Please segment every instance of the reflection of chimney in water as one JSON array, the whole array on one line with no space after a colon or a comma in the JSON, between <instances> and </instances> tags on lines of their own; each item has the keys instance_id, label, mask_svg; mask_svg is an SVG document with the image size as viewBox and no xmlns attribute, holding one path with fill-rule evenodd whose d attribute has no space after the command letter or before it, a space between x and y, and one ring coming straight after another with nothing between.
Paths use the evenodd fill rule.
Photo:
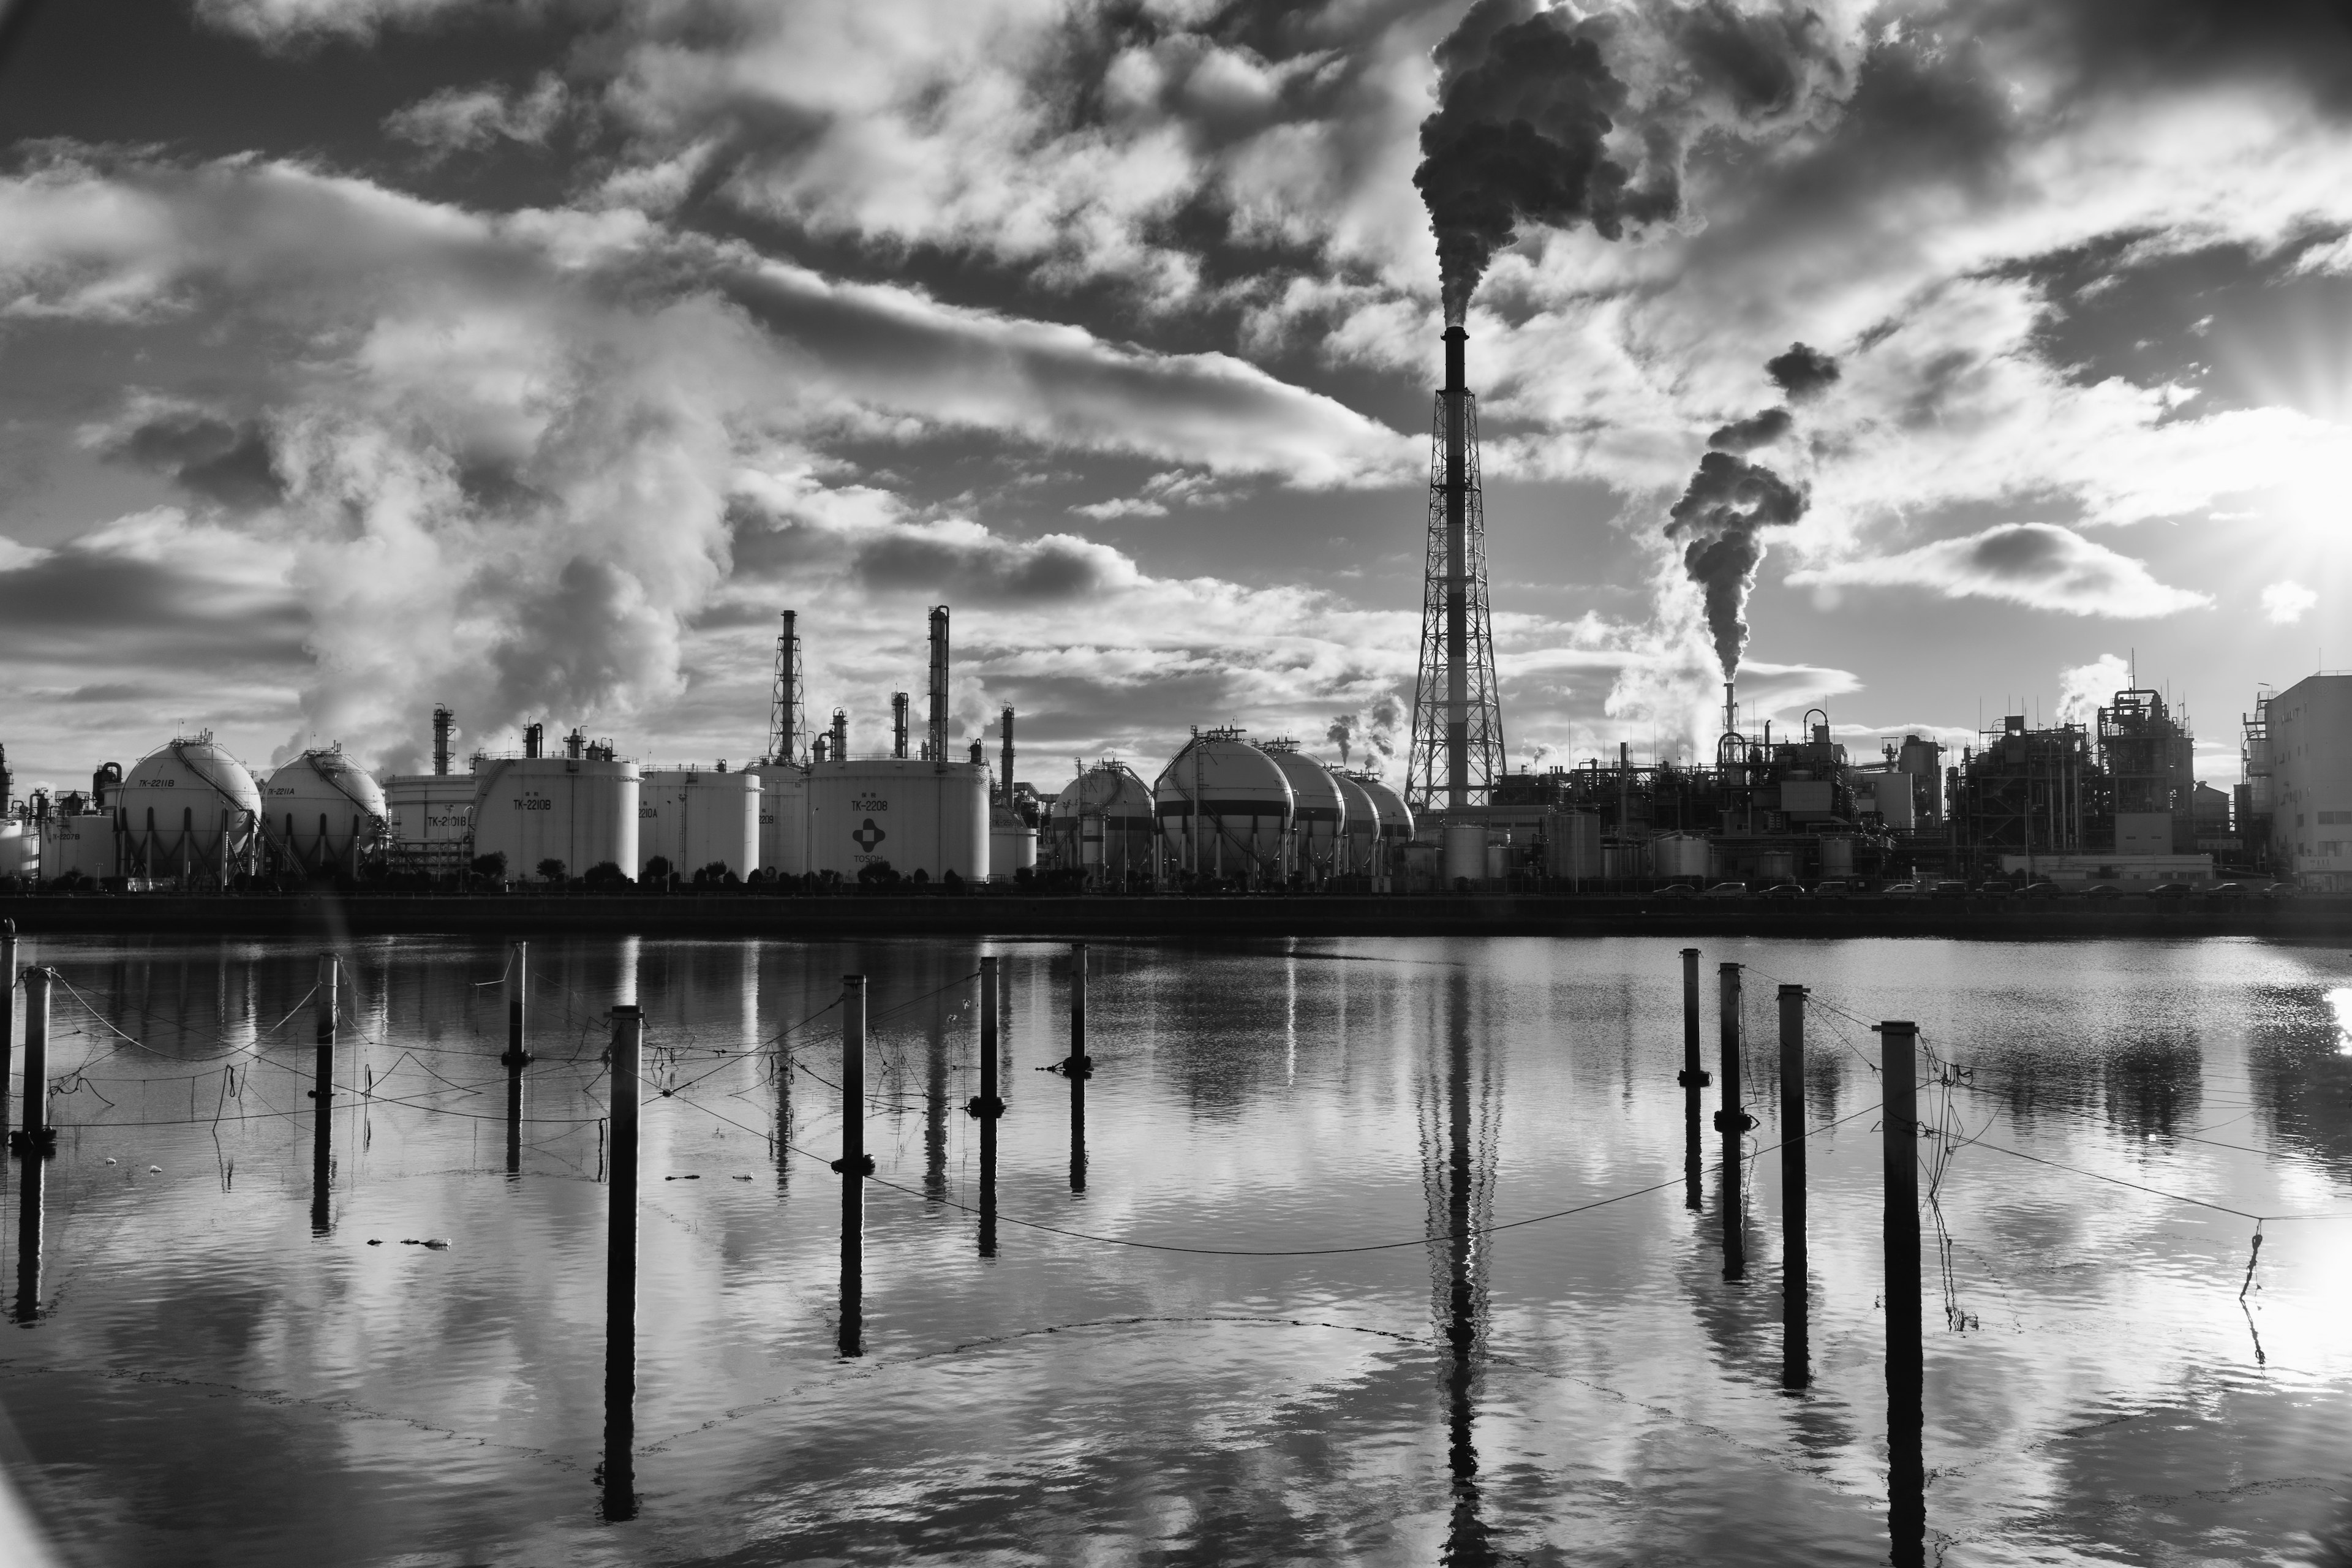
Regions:
<instances>
[{"instance_id":1,"label":"reflection of chimney in water","mask_svg":"<svg viewBox=\"0 0 2352 1568\"><path fill-rule=\"evenodd\" d=\"M1466 978L1455 975L1449 983L1445 1086L1444 1226L1447 1267L1444 1331L1450 1352L1446 1376L1449 1467L1452 1476L1452 1511L1442 1563L1480 1568L1498 1562L1479 1509L1478 1466L1475 1429L1480 1295L1475 1272L1479 1250L1474 1231L1479 1216L1472 1121L1471 1048Z\"/></svg>"}]
</instances>

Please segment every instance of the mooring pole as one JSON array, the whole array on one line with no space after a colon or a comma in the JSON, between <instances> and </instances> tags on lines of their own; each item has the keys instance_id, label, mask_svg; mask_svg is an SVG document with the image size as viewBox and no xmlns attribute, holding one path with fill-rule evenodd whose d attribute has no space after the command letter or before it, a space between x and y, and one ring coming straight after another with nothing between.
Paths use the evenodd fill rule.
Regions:
<instances>
[{"instance_id":1,"label":"mooring pole","mask_svg":"<svg viewBox=\"0 0 2352 1568\"><path fill-rule=\"evenodd\" d=\"M1916 1025L1907 1021L1886 1021L1877 1026L1882 1047L1884 1218L1890 1474L1888 1515L1893 1563L1899 1568L1916 1568L1925 1562L1924 1378L1921 1297L1920 1231L1917 1188Z\"/></svg>"},{"instance_id":2,"label":"mooring pole","mask_svg":"<svg viewBox=\"0 0 2352 1568\"><path fill-rule=\"evenodd\" d=\"M24 1160L21 1173L17 1281L14 1317L19 1323L30 1323L38 1317L41 1286L43 1206L46 1162L37 1155Z\"/></svg>"},{"instance_id":3,"label":"mooring pole","mask_svg":"<svg viewBox=\"0 0 2352 1568\"><path fill-rule=\"evenodd\" d=\"M842 1176L841 1276L841 1317L838 1342L839 1353L845 1357L862 1356L862 1183L874 1170L874 1161L866 1153L863 1131L866 994L864 975L844 976L842 1060L842 1157L832 1165Z\"/></svg>"},{"instance_id":4,"label":"mooring pole","mask_svg":"<svg viewBox=\"0 0 2352 1568\"><path fill-rule=\"evenodd\" d=\"M520 1174L521 1127L524 1098L523 1069L532 1059L527 1048L528 964L528 942L513 942L507 986L509 1035L508 1047L499 1059L508 1070L506 1171L511 1177Z\"/></svg>"},{"instance_id":5,"label":"mooring pole","mask_svg":"<svg viewBox=\"0 0 2352 1568\"><path fill-rule=\"evenodd\" d=\"M1741 1069L1741 965L1727 963L1719 966L1721 1107L1715 1122L1721 1135L1724 1279L1744 1278L1745 1259L1741 1189L1743 1172L1742 1138L1756 1124L1742 1105Z\"/></svg>"},{"instance_id":6,"label":"mooring pole","mask_svg":"<svg viewBox=\"0 0 2352 1568\"><path fill-rule=\"evenodd\" d=\"M14 1066L14 1039L15 990L17 981L17 934L14 920L0 920L0 1142L4 1142L9 1124L6 1083Z\"/></svg>"},{"instance_id":7,"label":"mooring pole","mask_svg":"<svg viewBox=\"0 0 2352 1568\"><path fill-rule=\"evenodd\" d=\"M1684 1065L1677 1076L1684 1091L1685 1121L1685 1205L1692 1212L1703 1209L1702 1090L1712 1082L1701 1061L1700 949L1682 949L1684 1014Z\"/></svg>"},{"instance_id":8,"label":"mooring pole","mask_svg":"<svg viewBox=\"0 0 2352 1568\"><path fill-rule=\"evenodd\" d=\"M47 968L26 969L21 977L26 994L24 1053L21 1083L22 1128L9 1136L9 1150L30 1158L55 1153L55 1133L47 1120L46 1063L50 986L55 972Z\"/></svg>"},{"instance_id":9,"label":"mooring pole","mask_svg":"<svg viewBox=\"0 0 2352 1568\"><path fill-rule=\"evenodd\" d=\"M331 1229L330 1200L331 1172L331 1120L332 1079L339 1019L340 961L334 954L324 954L319 960L316 1014L317 1019L313 1099L313 1184L311 1221L314 1235L326 1235Z\"/></svg>"},{"instance_id":10,"label":"mooring pole","mask_svg":"<svg viewBox=\"0 0 2352 1568\"><path fill-rule=\"evenodd\" d=\"M1788 1388L1801 1388L1809 1384L1809 1270L1807 1245L1806 1141L1804 1121L1804 1013L1807 987L1785 984L1778 989L1780 1018L1780 1129L1782 1186L1784 1333L1782 1383Z\"/></svg>"},{"instance_id":11,"label":"mooring pole","mask_svg":"<svg viewBox=\"0 0 2352 1568\"><path fill-rule=\"evenodd\" d=\"M604 1458L602 1472L603 1509L607 1521L627 1521L636 1516L634 1469L635 1339L638 1258L638 1181L643 1016L638 1005L622 1005L612 1008L610 1139L608 1194Z\"/></svg>"},{"instance_id":12,"label":"mooring pole","mask_svg":"<svg viewBox=\"0 0 2352 1568\"><path fill-rule=\"evenodd\" d=\"M984 1258L997 1256L995 1182L997 1152L996 1123L1004 1110L999 1092L998 1044L999 960L992 955L980 960L980 1089L966 1109L980 1122L981 1161L979 1255Z\"/></svg>"},{"instance_id":13,"label":"mooring pole","mask_svg":"<svg viewBox=\"0 0 2352 1568\"><path fill-rule=\"evenodd\" d=\"M1072 944L1071 980L1070 1048L1063 1068L1071 1086L1070 1110L1071 1147L1069 1181L1072 1193L1084 1193L1087 1178L1086 1121L1086 1084L1091 1075L1092 1060L1087 1050L1087 949L1085 942Z\"/></svg>"}]
</instances>

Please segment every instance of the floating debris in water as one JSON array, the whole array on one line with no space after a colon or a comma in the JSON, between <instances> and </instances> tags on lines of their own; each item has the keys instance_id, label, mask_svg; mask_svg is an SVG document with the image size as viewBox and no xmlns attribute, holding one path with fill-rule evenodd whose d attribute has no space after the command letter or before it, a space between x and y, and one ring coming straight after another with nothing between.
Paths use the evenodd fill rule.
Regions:
<instances>
[{"instance_id":1,"label":"floating debris in water","mask_svg":"<svg viewBox=\"0 0 2352 1568\"><path fill-rule=\"evenodd\" d=\"M365 1244L371 1247L375 1247L383 1245L381 1238L369 1238Z\"/></svg>"},{"instance_id":2,"label":"floating debris in water","mask_svg":"<svg viewBox=\"0 0 2352 1568\"><path fill-rule=\"evenodd\" d=\"M109 1165L112 1165L118 1163L118 1160L114 1157L107 1157L103 1163Z\"/></svg>"},{"instance_id":3,"label":"floating debris in water","mask_svg":"<svg viewBox=\"0 0 2352 1568\"><path fill-rule=\"evenodd\" d=\"M449 1248L452 1245L450 1238L431 1238L424 1241L422 1245L427 1248L438 1250Z\"/></svg>"},{"instance_id":4,"label":"floating debris in water","mask_svg":"<svg viewBox=\"0 0 2352 1568\"><path fill-rule=\"evenodd\" d=\"M163 1173L163 1168L159 1165L151 1165L149 1168L149 1173Z\"/></svg>"},{"instance_id":5,"label":"floating debris in water","mask_svg":"<svg viewBox=\"0 0 2352 1568\"><path fill-rule=\"evenodd\" d=\"M749 1175L736 1175L732 1179L740 1182L751 1182L754 1178Z\"/></svg>"}]
</instances>

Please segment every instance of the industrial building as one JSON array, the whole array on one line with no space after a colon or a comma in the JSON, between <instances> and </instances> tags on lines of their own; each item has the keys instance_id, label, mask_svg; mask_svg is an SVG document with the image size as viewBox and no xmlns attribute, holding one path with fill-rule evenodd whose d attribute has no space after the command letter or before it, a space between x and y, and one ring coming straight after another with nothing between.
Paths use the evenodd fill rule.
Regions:
<instances>
[{"instance_id":1,"label":"industrial building","mask_svg":"<svg viewBox=\"0 0 2352 1568\"><path fill-rule=\"evenodd\" d=\"M2315 890L2352 891L2352 674L2318 672L2280 691L2258 693L2254 712L2244 720L2244 780L2237 789L2240 833L2248 842L2266 844L2271 869Z\"/></svg>"}]
</instances>

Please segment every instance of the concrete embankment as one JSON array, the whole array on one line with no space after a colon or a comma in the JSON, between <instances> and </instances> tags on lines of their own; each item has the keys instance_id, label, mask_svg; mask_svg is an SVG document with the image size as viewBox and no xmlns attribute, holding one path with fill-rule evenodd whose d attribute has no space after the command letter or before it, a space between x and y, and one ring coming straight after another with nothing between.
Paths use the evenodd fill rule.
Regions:
<instances>
[{"instance_id":1,"label":"concrete embankment","mask_svg":"<svg viewBox=\"0 0 2352 1568\"><path fill-rule=\"evenodd\" d=\"M2248 936L2315 942L2352 940L2352 897L2232 902L2201 900L1917 900L1869 898L1820 901L1674 900L1631 895L1519 895L1159 897L1014 895L823 896L593 894L325 894L191 896L166 894L0 897L0 918L14 919L24 934L321 936L433 933L509 937L569 933L665 936L754 936L794 940L927 936L1221 940L1349 936L1588 935L1591 936L1958 937L1997 941Z\"/></svg>"}]
</instances>

